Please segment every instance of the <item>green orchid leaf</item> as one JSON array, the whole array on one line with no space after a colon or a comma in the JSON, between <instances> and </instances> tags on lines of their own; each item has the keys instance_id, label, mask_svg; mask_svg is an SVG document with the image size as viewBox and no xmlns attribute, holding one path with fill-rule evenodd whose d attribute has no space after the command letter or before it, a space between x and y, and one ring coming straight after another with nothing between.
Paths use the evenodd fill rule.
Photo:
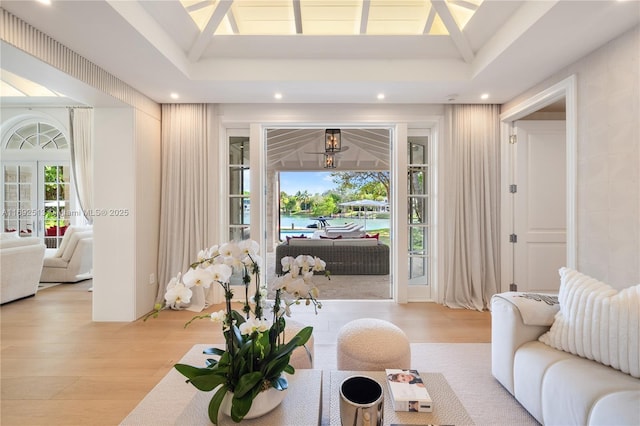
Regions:
<instances>
[{"instance_id":1,"label":"green orchid leaf","mask_svg":"<svg viewBox=\"0 0 640 426\"><path fill-rule=\"evenodd\" d=\"M232 401L231 413L231 417L233 421L237 423L241 421L246 415L249 411L253 402L254 396L250 393L242 397L238 397L234 392L234 397Z\"/></svg>"},{"instance_id":2,"label":"green orchid leaf","mask_svg":"<svg viewBox=\"0 0 640 426\"><path fill-rule=\"evenodd\" d=\"M215 355L222 356L225 352L225 350L218 348L208 348L203 351L203 354L210 355Z\"/></svg>"},{"instance_id":3,"label":"green orchid leaf","mask_svg":"<svg viewBox=\"0 0 640 426\"><path fill-rule=\"evenodd\" d=\"M234 340L234 344L235 344L239 347L241 347L244 341L244 340L240 331L238 327L234 324L232 327L233 334Z\"/></svg>"},{"instance_id":4,"label":"green orchid leaf","mask_svg":"<svg viewBox=\"0 0 640 426\"><path fill-rule=\"evenodd\" d=\"M246 321L245 317L237 311L233 310L232 309L231 314L236 326L238 326Z\"/></svg>"},{"instance_id":5,"label":"green orchid leaf","mask_svg":"<svg viewBox=\"0 0 640 426\"><path fill-rule=\"evenodd\" d=\"M205 361L206 367L211 368L215 368L218 364L218 360L212 359L206 359Z\"/></svg>"},{"instance_id":6,"label":"green orchid leaf","mask_svg":"<svg viewBox=\"0 0 640 426\"><path fill-rule=\"evenodd\" d=\"M208 375L213 371L209 368L204 368L194 367L189 365L183 364L175 364L174 367L176 370L189 379L192 379L199 376Z\"/></svg>"},{"instance_id":7,"label":"green orchid leaf","mask_svg":"<svg viewBox=\"0 0 640 426\"><path fill-rule=\"evenodd\" d=\"M289 364L283 371L288 374L293 375L295 373L295 369Z\"/></svg>"},{"instance_id":8,"label":"green orchid leaf","mask_svg":"<svg viewBox=\"0 0 640 426\"><path fill-rule=\"evenodd\" d=\"M298 346L301 346L307 343L311 336L313 331L313 327L308 326L299 331L296 336L300 338L300 342L299 342Z\"/></svg>"},{"instance_id":9,"label":"green orchid leaf","mask_svg":"<svg viewBox=\"0 0 640 426\"><path fill-rule=\"evenodd\" d=\"M278 377L285 368L289 365L290 357L287 356L283 357L277 357L266 364L265 369L265 374L264 374L267 379Z\"/></svg>"},{"instance_id":10,"label":"green orchid leaf","mask_svg":"<svg viewBox=\"0 0 640 426\"><path fill-rule=\"evenodd\" d=\"M212 374L205 376L201 376L195 377L190 381L193 386L202 391L208 392L225 383L227 379L226 375L224 373L220 374Z\"/></svg>"},{"instance_id":11,"label":"green orchid leaf","mask_svg":"<svg viewBox=\"0 0 640 426\"><path fill-rule=\"evenodd\" d=\"M212 423L217 425L218 423L219 410L222 402L228 390L228 389L224 384L219 390L215 392L210 401L208 408L208 414L210 419Z\"/></svg>"},{"instance_id":12,"label":"green orchid leaf","mask_svg":"<svg viewBox=\"0 0 640 426\"><path fill-rule=\"evenodd\" d=\"M264 379L264 374L258 371L250 373L241 376L236 387L234 391L234 396L238 398L242 398L249 393L253 389L261 384Z\"/></svg>"}]
</instances>

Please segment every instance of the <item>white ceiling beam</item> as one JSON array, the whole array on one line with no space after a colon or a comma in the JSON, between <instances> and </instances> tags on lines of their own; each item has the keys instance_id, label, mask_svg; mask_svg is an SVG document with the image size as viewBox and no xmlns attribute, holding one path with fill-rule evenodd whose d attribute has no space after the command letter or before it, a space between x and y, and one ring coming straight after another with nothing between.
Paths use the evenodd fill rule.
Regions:
<instances>
[{"instance_id":1,"label":"white ceiling beam","mask_svg":"<svg viewBox=\"0 0 640 426\"><path fill-rule=\"evenodd\" d=\"M217 6L204 29L199 36L190 50L188 56L189 61L194 62L198 61L206 48L213 38L215 31L218 27L232 4L234 0L222 0Z\"/></svg>"},{"instance_id":2,"label":"white ceiling beam","mask_svg":"<svg viewBox=\"0 0 640 426\"><path fill-rule=\"evenodd\" d=\"M239 30L235 16L232 9L230 9L227 14L227 17L233 33L234 35L238 35L239 34Z\"/></svg>"},{"instance_id":3,"label":"white ceiling beam","mask_svg":"<svg viewBox=\"0 0 640 426\"><path fill-rule=\"evenodd\" d=\"M367 33L367 29L369 16L370 4L370 0L363 0L362 3L362 10L360 24L360 34L365 34Z\"/></svg>"},{"instance_id":4,"label":"white ceiling beam","mask_svg":"<svg viewBox=\"0 0 640 426\"><path fill-rule=\"evenodd\" d=\"M466 63L471 63L474 58L474 54L466 38L459 28L448 7L445 0L432 0L431 2L433 7L441 18L451 37L458 50Z\"/></svg>"},{"instance_id":5,"label":"white ceiling beam","mask_svg":"<svg viewBox=\"0 0 640 426\"><path fill-rule=\"evenodd\" d=\"M427 17L423 31L423 34L429 34L433 25L433 23L435 19L436 13L435 8L431 7L429 11L428 17Z\"/></svg>"},{"instance_id":6,"label":"white ceiling beam","mask_svg":"<svg viewBox=\"0 0 640 426\"><path fill-rule=\"evenodd\" d=\"M475 4L469 1L461 0L449 0L449 3L471 10L475 11L478 9L478 5Z\"/></svg>"},{"instance_id":7,"label":"white ceiling beam","mask_svg":"<svg viewBox=\"0 0 640 426\"><path fill-rule=\"evenodd\" d=\"M211 5L211 1L209 0L205 0L198 2L184 8L190 13L196 11L209 6Z\"/></svg>"},{"instance_id":8,"label":"white ceiling beam","mask_svg":"<svg viewBox=\"0 0 640 426\"><path fill-rule=\"evenodd\" d=\"M295 28L296 34L303 34L302 20L301 13L301 9L300 0L292 0L293 9L295 22Z\"/></svg>"}]
</instances>

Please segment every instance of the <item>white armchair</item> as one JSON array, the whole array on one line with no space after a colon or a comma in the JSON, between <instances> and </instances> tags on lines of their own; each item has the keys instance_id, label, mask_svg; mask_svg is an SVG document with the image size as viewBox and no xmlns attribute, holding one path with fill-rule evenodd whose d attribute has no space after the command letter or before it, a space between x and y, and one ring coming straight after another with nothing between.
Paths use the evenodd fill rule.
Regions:
<instances>
[{"instance_id":1,"label":"white armchair","mask_svg":"<svg viewBox=\"0 0 640 426\"><path fill-rule=\"evenodd\" d=\"M92 278L93 234L92 226L70 226L65 233L58 249L47 249L45 255L41 274L40 278L40 282L68 282L72 283Z\"/></svg>"},{"instance_id":2,"label":"white armchair","mask_svg":"<svg viewBox=\"0 0 640 426\"><path fill-rule=\"evenodd\" d=\"M0 296L0 304L2 304L27 297L35 295L38 289L38 281L41 272L45 250L45 245L39 238L33 237L20 237L16 234L14 235L7 235L3 234L0 243L0 279L1 283Z\"/></svg>"}]
</instances>

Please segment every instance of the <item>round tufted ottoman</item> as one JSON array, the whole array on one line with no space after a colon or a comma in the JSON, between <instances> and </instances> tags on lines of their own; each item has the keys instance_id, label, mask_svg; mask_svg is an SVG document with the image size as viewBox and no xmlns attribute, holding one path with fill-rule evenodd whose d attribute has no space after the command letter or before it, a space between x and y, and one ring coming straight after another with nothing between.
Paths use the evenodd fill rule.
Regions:
<instances>
[{"instance_id":1,"label":"round tufted ottoman","mask_svg":"<svg viewBox=\"0 0 640 426\"><path fill-rule=\"evenodd\" d=\"M371 318L365 318L352 321L346 324L338 331L337 342L337 370L372 371L379 371L388 368L395 368L406 369L410 368L411 358L411 353L409 341L405 333L398 327L388 321Z\"/></svg>"},{"instance_id":2,"label":"round tufted ottoman","mask_svg":"<svg viewBox=\"0 0 640 426\"><path fill-rule=\"evenodd\" d=\"M291 353L290 364L296 369L313 369L314 345L313 333L305 345L297 348ZM286 319L285 334L285 341L287 342L291 340L299 331L303 329L306 325L290 319Z\"/></svg>"}]
</instances>

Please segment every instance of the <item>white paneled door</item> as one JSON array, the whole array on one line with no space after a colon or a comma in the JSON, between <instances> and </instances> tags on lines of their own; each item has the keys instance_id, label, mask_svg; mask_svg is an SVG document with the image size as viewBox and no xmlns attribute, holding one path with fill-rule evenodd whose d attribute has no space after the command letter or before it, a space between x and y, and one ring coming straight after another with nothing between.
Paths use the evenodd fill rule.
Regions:
<instances>
[{"instance_id":1,"label":"white paneled door","mask_svg":"<svg viewBox=\"0 0 640 426\"><path fill-rule=\"evenodd\" d=\"M512 237L514 254L514 282L518 291L533 292L557 292L560 284L558 269L566 264L566 134L564 121L516 121L515 132L517 136L514 199L514 233Z\"/></svg>"}]
</instances>

